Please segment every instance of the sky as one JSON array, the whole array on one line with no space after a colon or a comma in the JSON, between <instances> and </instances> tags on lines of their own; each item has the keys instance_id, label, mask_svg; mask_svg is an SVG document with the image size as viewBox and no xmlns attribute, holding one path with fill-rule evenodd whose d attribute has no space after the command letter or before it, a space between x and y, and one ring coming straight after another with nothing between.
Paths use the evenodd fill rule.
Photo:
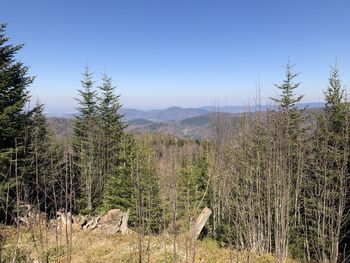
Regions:
<instances>
[{"instance_id":1,"label":"sky","mask_svg":"<svg viewBox=\"0 0 350 263\"><path fill-rule=\"evenodd\" d=\"M300 73L297 79L302 83L297 93L305 95L304 102L318 102L323 100L323 91L327 88L330 66L337 62L343 83L347 89L350 85L350 0L344 0L229 0L90 0L0 0L0 22L7 22L7 35L12 43L24 43L25 47L19 53L17 57L31 68L29 73L37 77L30 88L32 98L45 104L46 112L72 112L77 105L74 99L80 86L81 75L87 64L93 73L98 86L103 72L112 77L125 108L155 109L173 106L194 107L209 105L249 105L254 103L257 86L260 86L262 101L268 102L268 98L278 96L278 91L274 85L282 82L284 77L284 66L289 62L294 65L295 72Z\"/></svg>"}]
</instances>

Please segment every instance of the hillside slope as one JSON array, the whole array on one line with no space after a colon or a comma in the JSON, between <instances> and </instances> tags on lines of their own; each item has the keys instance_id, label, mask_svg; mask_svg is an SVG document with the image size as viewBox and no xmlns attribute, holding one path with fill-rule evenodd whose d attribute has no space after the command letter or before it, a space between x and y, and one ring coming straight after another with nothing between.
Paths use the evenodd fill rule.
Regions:
<instances>
[{"instance_id":1,"label":"hillside slope","mask_svg":"<svg viewBox=\"0 0 350 263\"><path fill-rule=\"evenodd\" d=\"M125 235L117 234L109 236L104 235L96 231L84 232L86 231L73 231L72 239L71 258L71 263L125 263L138 262L139 250L139 236L135 231ZM179 235L176 244L176 254L177 262L192 262L194 256L195 262L202 263L206 262L215 263L221 263L230 261L235 262L268 263L276 263L275 257L269 254L262 255L258 255L244 251L235 251L222 247L215 241L208 239L197 241L191 247L191 242L183 236ZM47 238L42 245L38 237L38 233L34 233L28 229L21 229L18 245L16 263L33 262L40 262L40 258L45 259L49 262L67 262L67 240L64 231L56 232L52 230L44 234ZM154 235L150 236L143 236L142 243L143 245L142 262L159 263L169 263L173 262L173 238L169 235ZM16 228L0 227L0 230L6 237L2 253L2 258L3 262L12 262L14 250L16 246ZM289 260L285 263L298 263L295 261ZM37 242L33 243L33 234Z\"/></svg>"}]
</instances>

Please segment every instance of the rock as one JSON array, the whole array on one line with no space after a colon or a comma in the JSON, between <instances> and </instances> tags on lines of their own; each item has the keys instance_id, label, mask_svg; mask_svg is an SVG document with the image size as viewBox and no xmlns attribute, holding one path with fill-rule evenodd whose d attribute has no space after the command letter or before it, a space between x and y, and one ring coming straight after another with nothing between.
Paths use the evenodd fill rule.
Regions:
<instances>
[{"instance_id":1,"label":"rock","mask_svg":"<svg viewBox=\"0 0 350 263\"><path fill-rule=\"evenodd\" d=\"M124 217L126 213L118 209L111 209L113 210L109 210L107 214L101 217L99 224L99 227L106 233L104 234L110 235L117 234L115 233L119 232L122 224L123 218Z\"/></svg>"},{"instance_id":2,"label":"rock","mask_svg":"<svg viewBox=\"0 0 350 263\"><path fill-rule=\"evenodd\" d=\"M19 213L18 211L19 216L15 220L24 225L28 227L31 227L32 225L41 224L46 224L47 216L46 214L41 212L30 204L23 204L19 206Z\"/></svg>"},{"instance_id":3,"label":"rock","mask_svg":"<svg viewBox=\"0 0 350 263\"><path fill-rule=\"evenodd\" d=\"M69 213L57 212L58 217L51 224L58 224L64 230L68 225L68 230L72 229L77 230L85 230L83 231L99 229L103 233L107 235L111 235L115 234L119 232L123 234L131 232L128 227L128 222L130 211L124 212L118 209L109 210L107 214L101 217L97 216L83 216L79 215L77 216L73 216Z\"/></svg>"},{"instance_id":4,"label":"rock","mask_svg":"<svg viewBox=\"0 0 350 263\"><path fill-rule=\"evenodd\" d=\"M121 221L123 216L124 216L125 212L124 212L119 209L111 209L113 210L109 210L106 215L102 216L101 219L100 223L103 224L115 222L119 222Z\"/></svg>"},{"instance_id":5,"label":"rock","mask_svg":"<svg viewBox=\"0 0 350 263\"><path fill-rule=\"evenodd\" d=\"M88 217L79 215L77 216L73 216L73 229L77 230L81 230L86 223L87 225L87 218Z\"/></svg>"},{"instance_id":6,"label":"rock","mask_svg":"<svg viewBox=\"0 0 350 263\"><path fill-rule=\"evenodd\" d=\"M100 219L99 215L98 217L93 217L86 221L86 224L83 224L83 229L85 230L89 229L92 230L96 228Z\"/></svg>"}]
</instances>

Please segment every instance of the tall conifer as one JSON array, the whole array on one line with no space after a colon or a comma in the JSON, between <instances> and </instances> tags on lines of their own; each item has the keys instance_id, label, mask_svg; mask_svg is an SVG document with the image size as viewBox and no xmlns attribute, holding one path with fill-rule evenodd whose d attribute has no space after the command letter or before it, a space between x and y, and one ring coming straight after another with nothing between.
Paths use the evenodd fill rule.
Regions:
<instances>
[{"instance_id":1,"label":"tall conifer","mask_svg":"<svg viewBox=\"0 0 350 263\"><path fill-rule=\"evenodd\" d=\"M347 248L349 240L343 239L347 233L346 227L349 225L349 217L347 210L349 191L348 165L349 145L349 106L346 100L346 96L345 91L341 84L337 67L331 68L328 87L325 93L325 107L323 112L317 120L314 134L312 142L312 156L309 163L309 177L307 183L306 199L308 208L306 218L309 220L304 224L308 231L308 241L309 249L308 254L310 258L314 258L321 262L337 262ZM339 250L340 243L342 244Z\"/></svg>"},{"instance_id":2,"label":"tall conifer","mask_svg":"<svg viewBox=\"0 0 350 263\"><path fill-rule=\"evenodd\" d=\"M111 209L115 209L116 208L125 211L130 208L135 210L135 203L134 199L133 186L132 167L135 160L136 152L136 145L132 134L128 133L124 133L119 144L118 151L118 165L113 166L112 169L108 175L107 182L105 188L104 197L102 206L102 210L106 212Z\"/></svg>"},{"instance_id":3,"label":"tall conifer","mask_svg":"<svg viewBox=\"0 0 350 263\"><path fill-rule=\"evenodd\" d=\"M0 24L0 128L0 209L0 222L10 219L8 212L11 212L15 197L15 187L14 168L13 161L15 157L15 152L17 152L17 159L23 158L25 142L25 128L29 120L30 112L25 112L25 106L29 99L29 94L27 89L34 79L28 75L29 68L19 61L16 61L15 57L17 53L24 45L14 45L8 43L9 39L5 36L6 24ZM19 159L19 168L21 168Z\"/></svg>"},{"instance_id":4,"label":"tall conifer","mask_svg":"<svg viewBox=\"0 0 350 263\"><path fill-rule=\"evenodd\" d=\"M104 192L105 185L109 176L114 172L116 172L116 168L119 164L119 156L120 152L119 149L125 126L122 119L123 115L119 113L121 106L119 99L120 95L115 94L116 87L113 86L111 78L104 74L102 78L102 85L98 87L101 92L99 100L98 109L100 127L99 146L100 174L101 172L100 181L101 192Z\"/></svg>"},{"instance_id":5,"label":"tall conifer","mask_svg":"<svg viewBox=\"0 0 350 263\"><path fill-rule=\"evenodd\" d=\"M77 109L78 113L74 118L73 137L73 147L75 163L75 172L78 177L78 193L77 203L78 209L87 212L91 212L96 205L96 199L100 196L97 159L97 148L96 144L97 140L98 122L96 100L96 92L93 88L94 82L92 78L92 73L90 72L88 67L86 67L81 83L82 85L82 89L78 90L80 98L77 99L79 106Z\"/></svg>"}]
</instances>

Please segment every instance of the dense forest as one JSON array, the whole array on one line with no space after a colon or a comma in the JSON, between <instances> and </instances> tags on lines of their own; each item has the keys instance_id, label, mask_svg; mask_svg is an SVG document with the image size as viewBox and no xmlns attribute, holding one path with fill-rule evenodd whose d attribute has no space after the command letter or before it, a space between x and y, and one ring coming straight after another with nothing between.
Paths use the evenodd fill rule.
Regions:
<instances>
[{"instance_id":1,"label":"dense forest","mask_svg":"<svg viewBox=\"0 0 350 263\"><path fill-rule=\"evenodd\" d=\"M350 114L346 91L342 84L337 65L330 68L329 83L324 89L325 107L312 113L297 106L303 100L303 96L298 94L299 77L292 65L287 64L282 82L276 86L281 96L271 99L272 109L260 110L258 101L251 112L243 113L238 124L232 125L231 120L218 112L212 120L212 137L205 139L185 139L159 133L128 131L121 112L120 97L111 77L104 73L98 86L95 81L94 75L87 66L81 76L81 88L77 92L77 113L73 118L71 132L60 138L48 124L44 112L44 106L38 102L32 107L27 107L30 100L29 89L35 78L29 75L27 66L16 59L16 54L24 46L12 44L6 34L6 24L1 24L0 29L0 224L16 228L16 246L7 257L3 256L3 262L20 262L21 255L19 246L21 223L18 219L23 207L29 206L43 216L46 222L56 217L57 213L80 215L103 215L111 209L130 210L129 227L139 235L138 262L147 262L147 236L167 234L173 241L171 262L196 262L196 242L187 237L184 257L178 253L177 241L183 233L188 233L204 206L212 209L212 215L201 234L201 238L210 238L231 251L247 251L257 254L272 254L279 263L291 258L300 262L349 262L349 211L350 199L349 120ZM32 240L39 252L46 255L45 236L47 223L40 226L30 226L33 233ZM64 254L65 262L73 261L68 237ZM3 231L0 235L0 252L5 246L8 238ZM36 262L49 262L48 257L43 256ZM61 262L57 256L51 262ZM230 257L229 262L237 262Z\"/></svg>"}]
</instances>

